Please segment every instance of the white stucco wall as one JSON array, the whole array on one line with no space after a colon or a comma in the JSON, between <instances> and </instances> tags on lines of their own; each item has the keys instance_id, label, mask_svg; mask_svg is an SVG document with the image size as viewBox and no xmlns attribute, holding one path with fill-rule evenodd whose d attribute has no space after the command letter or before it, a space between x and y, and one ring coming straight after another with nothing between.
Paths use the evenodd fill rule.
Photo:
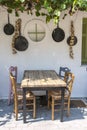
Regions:
<instances>
[{"instance_id":1,"label":"white stucco wall","mask_svg":"<svg viewBox=\"0 0 87 130\"><path fill-rule=\"evenodd\" d=\"M55 27L53 21L47 24L45 22L45 18L43 17L39 17L37 18L43 20L43 25L45 29L46 33L46 35L44 39L40 42L36 43L31 40L27 35L26 37L25 29L26 28L24 28L27 22L35 17L34 15L32 16L28 15L25 13L20 14L20 18L22 19L22 34L27 38L29 42L29 46L27 50L22 52L17 52L17 54L12 54L12 49L11 44L13 35L9 35L9 36L4 33L3 30L4 25L7 23L7 12L3 9L1 10L0 11L0 98L7 98L9 93L9 84L10 86L9 77L9 67L12 65L18 66L18 82L21 82L23 74L23 71L26 69L52 69L56 70L57 74L59 71L59 67L62 66L66 66L70 68L75 75L75 80L73 88L72 97L87 97L87 66L81 66L81 56L82 36L82 19L83 17L87 17L87 13L83 12L79 12L73 15L74 16L67 15L64 20L62 18L64 13L62 13L60 18L60 22L59 26L65 31L65 39L61 42L58 43L53 40L51 35L53 30ZM75 35L76 35L78 39L78 43L73 47L74 56L74 60L69 57L69 47L66 42L67 38L70 34L70 21L72 20L74 21ZM14 13L10 15L10 21L14 26L15 24L15 20L19 19L18 18L17 16L16 18Z\"/></svg>"}]
</instances>

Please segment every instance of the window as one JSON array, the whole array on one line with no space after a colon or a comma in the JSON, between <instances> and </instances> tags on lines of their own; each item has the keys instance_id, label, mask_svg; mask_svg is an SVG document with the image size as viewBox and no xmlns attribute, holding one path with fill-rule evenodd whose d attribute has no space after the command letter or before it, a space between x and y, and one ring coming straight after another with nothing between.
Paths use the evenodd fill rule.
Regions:
<instances>
[{"instance_id":1,"label":"window","mask_svg":"<svg viewBox=\"0 0 87 130\"><path fill-rule=\"evenodd\" d=\"M31 19L33 20L29 20L25 26L24 32L25 34L28 38L30 41L30 39L35 42L39 42L44 39L46 32L45 34L45 29L43 21L38 19Z\"/></svg>"},{"instance_id":2,"label":"window","mask_svg":"<svg viewBox=\"0 0 87 130\"><path fill-rule=\"evenodd\" d=\"M83 65L87 64L87 18L83 18L82 32L82 65Z\"/></svg>"}]
</instances>

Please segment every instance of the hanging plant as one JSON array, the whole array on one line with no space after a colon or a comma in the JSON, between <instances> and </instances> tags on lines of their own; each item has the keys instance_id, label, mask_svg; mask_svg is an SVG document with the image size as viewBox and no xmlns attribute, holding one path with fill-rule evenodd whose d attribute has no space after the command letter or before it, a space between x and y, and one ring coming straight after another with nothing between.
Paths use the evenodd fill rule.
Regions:
<instances>
[{"instance_id":1,"label":"hanging plant","mask_svg":"<svg viewBox=\"0 0 87 130\"><path fill-rule=\"evenodd\" d=\"M45 16L46 18L46 22L48 22L52 19L54 19L54 21L57 25L59 18L59 17L62 11L67 10L65 9L69 9L69 12L67 12L71 15L73 15L73 12L74 14L77 10L86 11L87 11L87 0L0 0L0 4L1 6L6 8L9 13L13 13L12 12L14 9L15 11L16 16L20 16L19 15L20 10L22 12L26 11L27 13L32 15L32 13L33 11L31 10L35 9L35 12L36 16ZM45 11L41 9L45 9L47 11ZM66 16L65 14L63 18Z\"/></svg>"}]
</instances>

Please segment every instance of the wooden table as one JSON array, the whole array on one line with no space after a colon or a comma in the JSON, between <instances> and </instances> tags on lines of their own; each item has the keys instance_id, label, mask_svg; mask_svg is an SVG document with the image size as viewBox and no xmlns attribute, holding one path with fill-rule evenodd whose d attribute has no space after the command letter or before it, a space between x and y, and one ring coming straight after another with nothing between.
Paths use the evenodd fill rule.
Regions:
<instances>
[{"instance_id":1,"label":"wooden table","mask_svg":"<svg viewBox=\"0 0 87 130\"><path fill-rule=\"evenodd\" d=\"M25 70L24 72L23 79L21 83L21 87L23 88L23 121L25 124L26 120L26 98L25 94L26 96L26 91L28 90L32 91L36 90L34 91L39 90L56 90L60 89L61 91L61 114L60 121L63 122L63 118L64 102L64 94L66 87L66 83L61 79L60 78L54 70Z\"/></svg>"}]
</instances>

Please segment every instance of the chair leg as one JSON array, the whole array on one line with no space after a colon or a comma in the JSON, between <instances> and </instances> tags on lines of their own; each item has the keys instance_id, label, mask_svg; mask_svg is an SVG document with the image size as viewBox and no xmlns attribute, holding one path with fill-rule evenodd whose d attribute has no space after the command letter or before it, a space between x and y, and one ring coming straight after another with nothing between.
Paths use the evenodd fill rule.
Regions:
<instances>
[{"instance_id":1,"label":"chair leg","mask_svg":"<svg viewBox=\"0 0 87 130\"><path fill-rule=\"evenodd\" d=\"M14 103L14 107L15 119L18 120L18 109Z\"/></svg>"},{"instance_id":2,"label":"chair leg","mask_svg":"<svg viewBox=\"0 0 87 130\"><path fill-rule=\"evenodd\" d=\"M8 101L8 105L10 105L13 98L13 95L12 88L10 88L9 93Z\"/></svg>"},{"instance_id":3,"label":"chair leg","mask_svg":"<svg viewBox=\"0 0 87 130\"><path fill-rule=\"evenodd\" d=\"M14 107L15 117L17 121L18 119L18 106L17 102L14 102Z\"/></svg>"},{"instance_id":4,"label":"chair leg","mask_svg":"<svg viewBox=\"0 0 87 130\"><path fill-rule=\"evenodd\" d=\"M48 109L50 109L50 96L48 91Z\"/></svg>"},{"instance_id":5,"label":"chair leg","mask_svg":"<svg viewBox=\"0 0 87 130\"><path fill-rule=\"evenodd\" d=\"M52 96L52 120L54 120L54 98Z\"/></svg>"},{"instance_id":6,"label":"chair leg","mask_svg":"<svg viewBox=\"0 0 87 130\"><path fill-rule=\"evenodd\" d=\"M33 118L36 118L36 98L34 96L33 103Z\"/></svg>"},{"instance_id":7,"label":"chair leg","mask_svg":"<svg viewBox=\"0 0 87 130\"><path fill-rule=\"evenodd\" d=\"M70 116L70 99L68 99L68 103L67 110L67 116Z\"/></svg>"},{"instance_id":8,"label":"chair leg","mask_svg":"<svg viewBox=\"0 0 87 130\"><path fill-rule=\"evenodd\" d=\"M16 114L15 112L16 116L16 120L18 120L18 109L16 109Z\"/></svg>"}]
</instances>

